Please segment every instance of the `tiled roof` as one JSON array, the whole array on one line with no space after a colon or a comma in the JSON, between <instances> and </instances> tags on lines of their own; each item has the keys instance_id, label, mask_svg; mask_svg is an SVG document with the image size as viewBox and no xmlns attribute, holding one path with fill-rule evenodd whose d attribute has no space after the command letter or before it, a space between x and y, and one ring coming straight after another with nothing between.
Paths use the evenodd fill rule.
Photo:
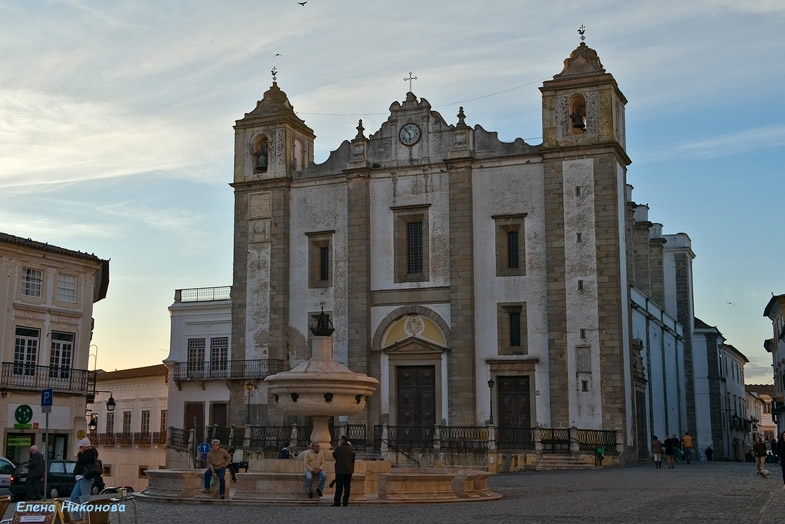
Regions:
<instances>
[{"instance_id":1,"label":"tiled roof","mask_svg":"<svg viewBox=\"0 0 785 524\"><path fill-rule=\"evenodd\" d=\"M135 378L155 376L165 376L168 372L167 366L163 364L156 364L158 365L146 366L121 370L109 371L99 370L97 377L97 381L111 380L131 378Z\"/></svg>"}]
</instances>

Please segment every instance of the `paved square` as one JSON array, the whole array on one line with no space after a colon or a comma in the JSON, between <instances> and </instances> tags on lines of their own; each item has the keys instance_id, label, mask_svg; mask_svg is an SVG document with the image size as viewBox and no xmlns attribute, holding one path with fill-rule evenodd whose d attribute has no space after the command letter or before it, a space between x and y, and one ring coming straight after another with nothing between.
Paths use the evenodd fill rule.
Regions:
<instances>
[{"instance_id":1,"label":"paved square","mask_svg":"<svg viewBox=\"0 0 785 524\"><path fill-rule=\"evenodd\" d=\"M587 471L527 472L494 475L490 480L491 489L504 495L503 500L471 503L359 505L331 508L331 496L310 505L287 506L243 505L229 501L214 504L158 502L137 498L139 522L145 524L191 524L195 522L275 522L320 524L360 522L374 524L398 523L408 524L463 523L595 523L785 523L785 492L779 465L770 463L771 479L756 476L753 463L700 462L689 465L679 464L672 470L645 465ZM134 522L127 513L122 522Z\"/></svg>"}]
</instances>

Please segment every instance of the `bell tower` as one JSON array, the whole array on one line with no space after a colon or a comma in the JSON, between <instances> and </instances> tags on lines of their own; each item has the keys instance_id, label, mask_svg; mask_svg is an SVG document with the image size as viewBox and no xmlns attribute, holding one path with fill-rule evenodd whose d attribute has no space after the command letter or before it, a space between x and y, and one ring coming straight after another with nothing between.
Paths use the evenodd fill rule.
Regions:
<instances>
[{"instance_id":1,"label":"bell tower","mask_svg":"<svg viewBox=\"0 0 785 524\"><path fill-rule=\"evenodd\" d=\"M562 72L554 76L552 80L544 82L540 89L543 95L542 107L543 123L543 148L583 147L602 145L618 148L617 154L626 166L630 163L626 153L625 107L627 102L612 75L605 71L596 52L583 42L565 60Z\"/></svg>"},{"instance_id":2,"label":"bell tower","mask_svg":"<svg viewBox=\"0 0 785 524\"><path fill-rule=\"evenodd\" d=\"M293 176L313 162L314 133L296 114L285 93L278 87L273 69L273 84L253 110L235 123L234 175L232 185L235 195L234 224L234 267L232 291L232 329L230 359L244 361L275 359L285 360L287 356L290 248L290 195ZM243 407L245 393L245 380L232 384L230 405ZM229 415L234 424L242 421L242 410L233 408ZM253 423L266 423L266 413L260 409L253 416Z\"/></svg>"},{"instance_id":3,"label":"bell tower","mask_svg":"<svg viewBox=\"0 0 785 524\"><path fill-rule=\"evenodd\" d=\"M296 114L285 93L278 87L277 82L273 81L271 88L265 93L253 111L246 113L243 119L236 121L235 130L235 152L234 183L241 183L272 179L291 178L292 172L303 170L309 163L313 162L314 133Z\"/></svg>"},{"instance_id":4,"label":"bell tower","mask_svg":"<svg viewBox=\"0 0 785 524\"><path fill-rule=\"evenodd\" d=\"M612 75L606 72L595 51L582 42L564 62L563 70L540 87L542 95L543 157L545 193L548 296L547 301L551 412L551 424L598 429L623 431L627 443L633 442L633 409L631 402L632 383L629 332L629 297L626 261L626 169L630 162L626 152L625 121L625 99Z\"/></svg>"}]
</instances>

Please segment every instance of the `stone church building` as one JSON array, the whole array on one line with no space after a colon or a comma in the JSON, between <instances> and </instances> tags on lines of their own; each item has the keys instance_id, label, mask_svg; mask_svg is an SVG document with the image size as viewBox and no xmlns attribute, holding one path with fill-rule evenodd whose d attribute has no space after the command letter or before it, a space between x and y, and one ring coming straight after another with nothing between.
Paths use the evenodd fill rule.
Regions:
<instances>
[{"instance_id":1,"label":"stone church building","mask_svg":"<svg viewBox=\"0 0 785 524\"><path fill-rule=\"evenodd\" d=\"M636 429L630 289L633 239L628 236L635 206L628 201L624 95L593 49L581 43L564 62L563 70L541 86L543 143L534 146L519 138L510 143L500 141L495 133L466 123L463 107L451 124L412 92L390 106L388 120L368 136L360 120L355 137L342 143L322 165L313 163L315 133L301 120L275 81L253 110L235 123L235 196L234 267L231 314L231 359L282 359L291 368L309 357L309 327L322 309L332 321L335 358L353 370L378 378L380 387L356 423L403 425L481 425L492 419L498 426L620 430L627 445L634 445ZM283 423L285 417L269 404L256 423ZM230 394L240 419L246 392L240 383Z\"/></svg>"}]
</instances>

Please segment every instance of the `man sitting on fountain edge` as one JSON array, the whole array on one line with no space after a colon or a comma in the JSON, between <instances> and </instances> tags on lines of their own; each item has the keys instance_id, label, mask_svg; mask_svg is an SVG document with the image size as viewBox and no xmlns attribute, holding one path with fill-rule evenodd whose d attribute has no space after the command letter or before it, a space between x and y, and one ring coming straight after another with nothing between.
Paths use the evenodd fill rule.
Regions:
<instances>
[{"instance_id":1,"label":"man sitting on fountain edge","mask_svg":"<svg viewBox=\"0 0 785 524\"><path fill-rule=\"evenodd\" d=\"M308 497L313 499L312 484L313 475L318 475L320 480L316 491L319 497L323 497L323 490L327 475L323 469L325 461L324 455L318 443L315 442L311 444L311 448L305 452L304 456L305 474L305 481Z\"/></svg>"}]
</instances>

